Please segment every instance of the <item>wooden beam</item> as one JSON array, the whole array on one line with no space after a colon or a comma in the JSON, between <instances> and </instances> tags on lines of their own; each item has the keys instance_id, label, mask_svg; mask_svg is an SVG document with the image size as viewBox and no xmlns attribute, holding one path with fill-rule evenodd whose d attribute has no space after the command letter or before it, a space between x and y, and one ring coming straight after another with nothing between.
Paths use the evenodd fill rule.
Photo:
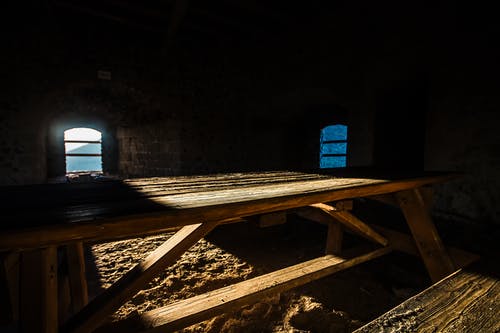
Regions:
<instances>
[{"instance_id":1,"label":"wooden beam","mask_svg":"<svg viewBox=\"0 0 500 333\"><path fill-rule=\"evenodd\" d=\"M20 284L20 321L19 331L22 333L32 333L36 332L47 333L57 333L58 329L57 276L57 247L49 247L39 250L29 251L22 253L21 261Z\"/></svg>"},{"instance_id":2,"label":"wooden beam","mask_svg":"<svg viewBox=\"0 0 500 333\"><path fill-rule=\"evenodd\" d=\"M325 250L325 254L339 255L341 252L343 237L343 229L341 224L334 218L329 214L320 209L308 206L295 210L294 213L301 217L321 224L326 225L328 229Z\"/></svg>"},{"instance_id":3,"label":"wooden beam","mask_svg":"<svg viewBox=\"0 0 500 333\"><path fill-rule=\"evenodd\" d=\"M14 313L14 309L13 298L9 289L9 285L11 289L14 286L10 286L8 272L6 263L9 254L5 253L0 253L0 299L2 300L0 303L0 327L5 326L13 322Z\"/></svg>"},{"instance_id":4,"label":"wooden beam","mask_svg":"<svg viewBox=\"0 0 500 333\"><path fill-rule=\"evenodd\" d=\"M333 217L323 210L308 206L295 210L295 213L301 217L313 221L326 225L328 229L325 250L325 254L339 255L341 253L343 237L343 228L336 218ZM335 209L352 209L352 199L347 201L342 201L335 203Z\"/></svg>"},{"instance_id":5,"label":"wooden beam","mask_svg":"<svg viewBox=\"0 0 500 333\"><path fill-rule=\"evenodd\" d=\"M318 279L389 253L392 249L385 247L351 259L346 259L335 256L329 255L308 261L213 291L174 303L165 307L153 310L134 318L104 326L97 332L128 332L146 330L150 332L171 332L207 319L219 314L234 310L262 299L262 298L282 292Z\"/></svg>"},{"instance_id":6,"label":"wooden beam","mask_svg":"<svg viewBox=\"0 0 500 333\"><path fill-rule=\"evenodd\" d=\"M450 274L456 269L445 248L430 215L421 193L418 189L414 189L399 192L395 194L397 200L402 210L418 248L421 256L433 282L436 282Z\"/></svg>"},{"instance_id":7,"label":"wooden beam","mask_svg":"<svg viewBox=\"0 0 500 333\"><path fill-rule=\"evenodd\" d=\"M99 326L115 311L149 282L153 278L167 267L177 261L180 256L220 223L216 222L209 222L195 224L184 227L165 242L138 264L102 293L93 300L63 326L62 332L87 333L92 331Z\"/></svg>"},{"instance_id":8,"label":"wooden beam","mask_svg":"<svg viewBox=\"0 0 500 333\"><path fill-rule=\"evenodd\" d=\"M353 200L340 200L342 201L337 201L333 203L330 203L328 204L336 208L336 210L341 210L339 211L347 210L349 210L348 211L353 209Z\"/></svg>"},{"instance_id":9,"label":"wooden beam","mask_svg":"<svg viewBox=\"0 0 500 333\"><path fill-rule=\"evenodd\" d=\"M330 215L323 211L319 209L308 206L306 207L302 207L298 209L294 210L294 213L303 218L312 221L328 226L332 222L339 222L336 220Z\"/></svg>"},{"instance_id":10,"label":"wooden beam","mask_svg":"<svg viewBox=\"0 0 500 333\"><path fill-rule=\"evenodd\" d=\"M20 274L20 264L21 256L20 252L13 252L9 253L3 253L2 258L2 264L5 270L6 284L7 289L9 292L8 298L5 299L11 304L10 313L4 313L8 318L10 314L10 322L14 321L18 321L19 317L19 310L20 308L19 303L20 299L19 296Z\"/></svg>"},{"instance_id":11,"label":"wooden beam","mask_svg":"<svg viewBox=\"0 0 500 333\"><path fill-rule=\"evenodd\" d=\"M366 224L347 211L341 211L337 210L333 207L325 204L320 203L311 205L309 206L319 209L328 214L348 228L356 232L366 238L382 245L385 246L388 244L387 239L386 239Z\"/></svg>"},{"instance_id":12,"label":"wooden beam","mask_svg":"<svg viewBox=\"0 0 500 333\"><path fill-rule=\"evenodd\" d=\"M278 225L280 225L286 223L287 219L287 217L286 212L282 211L278 212L274 212L272 213L259 215L257 218L258 220L258 226L262 228Z\"/></svg>"},{"instance_id":13,"label":"wooden beam","mask_svg":"<svg viewBox=\"0 0 500 333\"><path fill-rule=\"evenodd\" d=\"M332 221L328 225L328 230L326 243L325 250L325 254L329 254L338 255L341 253L343 237L343 233L342 226L337 222Z\"/></svg>"},{"instance_id":14,"label":"wooden beam","mask_svg":"<svg viewBox=\"0 0 500 333\"><path fill-rule=\"evenodd\" d=\"M429 212L431 211L433 203L434 195L434 191L432 186L424 186L419 188L419 191L421 195L425 206Z\"/></svg>"},{"instance_id":15,"label":"wooden beam","mask_svg":"<svg viewBox=\"0 0 500 333\"><path fill-rule=\"evenodd\" d=\"M75 313L85 306L88 302L88 293L87 282L85 272L85 263L83 242L78 242L67 245L66 249L68 265L70 291L72 308L72 312Z\"/></svg>"},{"instance_id":16,"label":"wooden beam","mask_svg":"<svg viewBox=\"0 0 500 333\"><path fill-rule=\"evenodd\" d=\"M371 240L384 246L388 246L388 241L386 239L363 222L350 213L345 211L341 211L337 212L332 212L332 214L340 223L356 232L362 236Z\"/></svg>"},{"instance_id":17,"label":"wooden beam","mask_svg":"<svg viewBox=\"0 0 500 333\"><path fill-rule=\"evenodd\" d=\"M65 322L75 313L72 309L70 285L69 278L68 274L59 274L58 277L58 317L59 325L61 325Z\"/></svg>"},{"instance_id":18,"label":"wooden beam","mask_svg":"<svg viewBox=\"0 0 500 333\"><path fill-rule=\"evenodd\" d=\"M412 236L407 234L396 231L391 229L376 225L371 225L371 227L378 231L385 237L388 239L390 245L394 250L403 252L411 255L421 257L417 246ZM455 265L455 267L460 268L464 267L478 260L479 260L480 256L457 248L451 247L446 247L447 251L449 254Z\"/></svg>"}]
</instances>

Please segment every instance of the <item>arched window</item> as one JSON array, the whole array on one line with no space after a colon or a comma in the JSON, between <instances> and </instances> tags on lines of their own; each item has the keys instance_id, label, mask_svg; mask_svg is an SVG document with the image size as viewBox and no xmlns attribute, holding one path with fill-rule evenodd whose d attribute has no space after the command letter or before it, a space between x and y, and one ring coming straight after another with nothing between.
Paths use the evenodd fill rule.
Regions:
<instances>
[{"instance_id":1,"label":"arched window","mask_svg":"<svg viewBox=\"0 0 500 333\"><path fill-rule=\"evenodd\" d=\"M66 169L66 173L81 172L102 172L102 137L101 132L90 128L83 128L81 127L69 129L64 132L65 155Z\"/></svg>"},{"instance_id":2,"label":"arched window","mask_svg":"<svg viewBox=\"0 0 500 333\"><path fill-rule=\"evenodd\" d=\"M347 145L347 126L345 125L336 124L324 127L321 131L320 138L320 168L333 168L346 167Z\"/></svg>"}]
</instances>

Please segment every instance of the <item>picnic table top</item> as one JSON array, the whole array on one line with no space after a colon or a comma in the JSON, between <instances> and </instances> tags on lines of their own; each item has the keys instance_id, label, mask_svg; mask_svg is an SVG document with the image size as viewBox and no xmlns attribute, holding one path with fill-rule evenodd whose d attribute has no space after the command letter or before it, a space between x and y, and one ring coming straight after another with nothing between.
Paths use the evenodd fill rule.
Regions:
<instances>
[{"instance_id":1,"label":"picnic table top","mask_svg":"<svg viewBox=\"0 0 500 333\"><path fill-rule=\"evenodd\" d=\"M446 181L453 176L448 173L430 173L415 175L381 175L358 170L316 170L316 172L270 171L189 176L161 177L97 181L85 183L66 183L0 187L0 201L2 205L2 216L0 240L0 249L35 247L81 240L95 240L131 236L162 231L170 227L186 225L203 221L223 220L295 208L317 203L395 192Z\"/></svg>"}]
</instances>

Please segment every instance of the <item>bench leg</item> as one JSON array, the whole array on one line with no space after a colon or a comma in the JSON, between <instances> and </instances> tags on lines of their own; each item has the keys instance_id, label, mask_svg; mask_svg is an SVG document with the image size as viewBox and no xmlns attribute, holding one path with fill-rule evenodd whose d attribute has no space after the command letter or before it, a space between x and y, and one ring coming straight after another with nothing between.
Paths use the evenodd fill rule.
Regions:
<instances>
[{"instance_id":1,"label":"bench leg","mask_svg":"<svg viewBox=\"0 0 500 333\"><path fill-rule=\"evenodd\" d=\"M445 248L434 224L429 213L428 204L419 189L413 189L396 193L395 196L399 205L402 210L414 239L421 256L433 282L436 282L455 271L455 266Z\"/></svg>"}]
</instances>

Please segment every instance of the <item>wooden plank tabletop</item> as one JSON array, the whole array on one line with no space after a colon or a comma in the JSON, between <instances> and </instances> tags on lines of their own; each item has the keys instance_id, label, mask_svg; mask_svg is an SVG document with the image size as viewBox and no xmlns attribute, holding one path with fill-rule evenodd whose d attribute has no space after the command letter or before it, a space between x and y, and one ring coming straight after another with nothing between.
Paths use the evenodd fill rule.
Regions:
<instances>
[{"instance_id":1,"label":"wooden plank tabletop","mask_svg":"<svg viewBox=\"0 0 500 333\"><path fill-rule=\"evenodd\" d=\"M84 183L53 184L1 187L0 200L2 207L2 221L0 227L0 250L40 247L80 240L97 240L139 235L164 230L169 227L191 224L203 221L223 220L304 206L315 203L394 192L445 181L451 178L451 174L437 174L391 179L380 177L340 177L325 173L306 173L282 171L222 174L214 175L150 178Z\"/></svg>"}]
</instances>

